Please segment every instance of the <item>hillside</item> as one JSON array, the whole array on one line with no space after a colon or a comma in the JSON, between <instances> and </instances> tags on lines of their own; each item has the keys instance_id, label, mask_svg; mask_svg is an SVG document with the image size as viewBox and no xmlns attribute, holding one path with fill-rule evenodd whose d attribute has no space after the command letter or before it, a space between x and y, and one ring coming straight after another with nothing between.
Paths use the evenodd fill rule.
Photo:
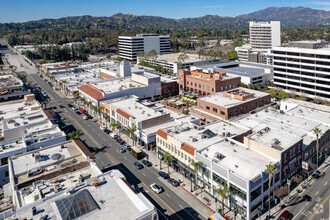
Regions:
<instances>
[{"instance_id":1,"label":"hillside","mask_svg":"<svg viewBox=\"0 0 330 220\"><path fill-rule=\"evenodd\" d=\"M301 25L305 26L320 25L330 25L330 11L326 11L300 7L293 8L289 7L271 7L251 13L237 16L241 18L254 19L262 21L281 21L281 24L287 26L297 26Z\"/></svg>"}]
</instances>

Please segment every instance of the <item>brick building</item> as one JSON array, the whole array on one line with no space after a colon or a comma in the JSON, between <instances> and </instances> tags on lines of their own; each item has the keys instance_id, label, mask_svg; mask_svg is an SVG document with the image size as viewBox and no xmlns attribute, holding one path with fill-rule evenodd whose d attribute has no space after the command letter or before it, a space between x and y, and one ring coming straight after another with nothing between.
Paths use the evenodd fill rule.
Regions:
<instances>
[{"instance_id":1,"label":"brick building","mask_svg":"<svg viewBox=\"0 0 330 220\"><path fill-rule=\"evenodd\" d=\"M204 112L212 114L225 119L229 119L235 116L247 113L254 110L259 107L261 107L270 103L270 94L250 89L237 88L232 90L216 93L212 95L206 97L198 98L197 101L197 109Z\"/></svg>"},{"instance_id":2,"label":"brick building","mask_svg":"<svg viewBox=\"0 0 330 220\"><path fill-rule=\"evenodd\" d=\"M215 70L214 72L210 73L206 73L201 69L197 69L193 71L179 71L179 84L180 92L187 91L198 94L203 95L210 95L214 93L229 89L238 87L240 85L241 79L239 76L227 76L225 72L220 72Z\"/></svg>"}]
</instances>

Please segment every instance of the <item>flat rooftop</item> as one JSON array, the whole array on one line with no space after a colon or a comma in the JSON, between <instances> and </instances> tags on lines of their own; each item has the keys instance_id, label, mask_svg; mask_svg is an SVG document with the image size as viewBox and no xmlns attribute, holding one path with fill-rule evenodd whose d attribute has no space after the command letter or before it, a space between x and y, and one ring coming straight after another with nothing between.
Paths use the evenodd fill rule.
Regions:
<instances>
[{"instance_id":1,"label":"flat rooftop","mask_svg":"<svg viewBox=\"0 0 330 220\"><path fill-rule=\"evenodd\" d=\"M315 135L313 129L317 127L321 129L323 133L330 129L330 111L328 112L316 110L315 108L307 108L303 106L298 105L287 111L282 111L270 107L264 110L240 119L235 120L235 122L243 126L250 128L255 131L261 130L263 128L267 126L272 130L280 131L279 141L285 137L285 134L289 134L288 138L294 142L298 138L303 138L304 145L308 145L315 140ZM293 134L296 138L291 137ZM284 144L287 140L283 140ZM296 100L292 101L293 104ZM325 105L324 107L319 106L324 109ZM327 107L329 111L330 107Z\"/></svg>"},{"instance_id":2,"label":"flat rooftop","mask_svg":"<svg viewBox=\"0 0 330 220\"><path fill-rule=\"evenodd\" d=\"M239 76L254 77L270 74L271 72L272 67L267 65L257 64L253 64L241 62L237 62L231 61L233 62L229 62L211 65L199 66L196 68L201 68L206 71L209 70L223 72L230 74Z\"/></svg>"},{"instance_id":3,"label":"flat rooftop","mask_svg":"<svg viewBox=\"0 0 330 220\"><path fill-rule=\"evenodd\" d=\"M107 104L111 104L114 108L119 109L134 117L136 122L137 122L148 120L165 114L163 113L162 113L146 106L138 102L138 98L136 97L130 97L124 98L126 97L122 97L117 99L103 102L103 103Z\"/></svg>"},{"instance_id":4,"label":"flat rooftop","mask_svg":"<svg viewBox=\"0 0 330 220\"><path fill-rule=\"evenodd\" d=\"M7 141L0 141L0 155L3 154L7 154L9 152L15 151L19 149L25 149L26 147L26 145L22 138L23 137L19 137L19 138L12 139Z\"/></svg>"},{"instance_id":5,"label":"flat rooftop","mask_svg":"<svg viewBox=\"0 0 330 220\"><path fill-rule=\"evenodd\" d=\"M169 53L171 54L166 54L158 55L157 60L158 61L166 61L172 63L176 63L181 62L178 59L178 57L183 53ZM199 62L203 61L203 60L199 58L198 54L185 54L187 55L187 59L185 59L183 63L190 63Z\"/></svg>"},{"instance_id":6,"label":"flat rooftop","mask_svg":"<svg viewBox=\"0 0 330 220\"><path fill-rule=\"evenodd\" d=\"M15 217L28 219L35 218L39 219L47 214L48 218L53 219L66 219L70 216L75 219L77 218L90 220L101 219L108 219L111 215L111 219L117 220L126 219L139 219L147 215L151 218L153 214L157 215L156 209L142 193L137 193L126 183L125 178L119 170L111 170L106 173L97 175L86 180L82 183L79 182L78 174L73 174L73 178L69 177L59 184L67 182L74 182L74 186L64 186L66 190L61 190L46 198L37 201L31 204L39 210L44 210L33 217L30 206L23 207L16 210ZM96 179L99 182L99 186L94 187L93 184ZM53 183L47 183L50 187L55 188ZM47 188L43 190L48 192Z\"/></svg>"},{"instance_id":7,"label":"flat rooftop","mask_svg":"<svg viewBox=\"0 0 330 220\"><path fill-rule=\"evenodd\" d=\"M5 88L21 86L23 86L23 82L18 78L12 75L0 75L0 89Z\"/></svg>"},{"instance_id":8,"label":"flat rooftop","mask_svg":"<svg viewBox=\"0 0 330 220\"><path fill-rule=\"evenodd\" d=\"M234 137L241 134L246 132L248 129L229 123L225 121L219 121L201 126L197 126L191 123L187 122L177 126L167 128L163 130L173 137L178 140L182 143L186 143L194 147L198 150L216 143L227 138Z\"/></svg>"},{"instance_id":9,"label":"flat rooftop","mask_svg":"<svg viewBox=\"0 0 330 220\"><path fill-rule=\"evenodd\" d=\"M213 104L222 106L228 108L241 104L249 102L259 98L269 96L269 94L267 93L255 90L244 88L239 87L231 90L219 92L212 94L211 95L199 98L199 100L205 101ZM253 94L253 97L245 100L241 100L234 98L226 96L225 93L233 91L239 89L242 91L244 91L244 93Z\"/></svg>"},{"instance_id":10,"label":"flat rooftop","mask_svg":"<svg viewBox=\"0 0 330 220\"><path fill-rule=\"evenodd\" d=\"M330 47L319 48L313 49L304 48L294 47L274 47L273 50L277 50L284 51L300 53L312 53L316 54L329 55ZM283 55L281 56L285 56L287 55ZM277 55L278 57L278 54Z\"/></svg>"},{"instance_id":11,"label":"flat rooftop","mask_svg":"<svg viewBox=\"0 0 330 220\"><path fill-rule=\"evenodd\" d=\"M15 184L21 184L35 179L41 176L45 176L48 174L61 171L68 167L87 161L87 153L83 153L83 149L74 141L68 141L63 143L40 149L17 155L12 158L13 174L17 179ZM36 169L42 169L41 173L35 175L29 176L28 173L29 172Z\"/></svg>"},{"instance_id":12,"label":"flat rooftop","mask_svg":"<svg viewBox=\"0 0 330 220\"><path fill-rule=\"evenodd\" d=\"M252 149L242 144L235 141L229 141L223 140L206 148L200 151L200 154L206 156L220 166L247 180L250 180L264 171L266 166L271 163L274 164L276 161L263 155ZM218 153L222 155L222 159L220 161L217 157Z\"/></svg>"},{"instance_id":13,"label":"flat rooftop","mask_svg":"<svg viewBox=\"0 0 330 220\"><path fill-rule=\"evenodd\" d=\"M90 83L90 85L102 91L106 94L112 93L127 89L131 88L142 87L147 87L144 84L133 81L131 77L124 77L122 78L115 78L111 79L101 80L97 82Z\"/></svg>"}]
</instances>

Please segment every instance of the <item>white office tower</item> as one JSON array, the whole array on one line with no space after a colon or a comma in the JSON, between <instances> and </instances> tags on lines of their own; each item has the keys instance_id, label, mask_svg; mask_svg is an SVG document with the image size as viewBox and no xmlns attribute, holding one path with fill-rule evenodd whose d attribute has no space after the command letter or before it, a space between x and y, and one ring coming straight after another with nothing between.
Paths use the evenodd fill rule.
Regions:
<instances>
[{"instance_id":1,"label":"white office tower","mask_svg":"<svg viewBox=\"0 0 330 220\"><path fill-rule=\"evenodd\" d=\"M128 60L135 61L137 60L137 54L141 52L145 53L146 54L152 50L154 50L160 55L165 54L169 54L170 52L170 37L168 36L160 36L157 34L138 34L138 35L131 37L133 36L119 36L119 55L120 57Z\"/></svg>"},{"instance_id":2,"label":"white office tower","mask_svg":"<svg viewBox=\"0 0 330 220\"><path fill-rule=\"evenodd\" d=\"M272 48L277 46L281 46L281 36L280 21L263 22L259 22L251 21L249 25L250 37L250 42L252 49L259 49L263 50L272 49Z\"/></svg>"},{"instance_id":3,"label":"white office tower","mask_svg":"<svg viewBox=\"0 0 330 220\"><path fill-rule=\"evenodd\" d=\"M287 92L307 97L330 101L330 48L326 46L318 48L319 42L297 42L296 45L301 44L300 48L296 47L275 47L272 52L274 67L274 83L276 87L281 87ZM307 46L318 49L306 49Z\"/></svg>"},{"instance_id":4,"label":"white office tower","mask_svg":"<svg viewBox=\"0 0 330 220\"><path fill-rule=\"evenodd\" d=\"M122 77L126 77L131 76L131 66L129 61L125 60L123 60L120 64L120 76Z\"/></svg>"}]
</instances>

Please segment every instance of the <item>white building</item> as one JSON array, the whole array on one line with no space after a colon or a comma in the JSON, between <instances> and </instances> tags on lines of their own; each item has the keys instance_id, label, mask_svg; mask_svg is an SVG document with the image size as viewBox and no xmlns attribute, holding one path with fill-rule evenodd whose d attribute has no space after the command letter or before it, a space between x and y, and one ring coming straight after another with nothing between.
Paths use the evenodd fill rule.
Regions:
<instances>
[{"instance_id":1,"label":"white building","mask_svg":"<svg viewBox=\"0 0 330 220\"><path fill-rule=\"evenodd\" d=\"M137 55L140 51L146 54L152 50L154 50L159 54L166 54L170 53L170 37L168 36L160 36L157 34L139 34L134 37L126 36L119 36L119 56L122 58L127 59L132 61L136 61L137 59Z\"/></svg>"},{"instance_id":2,"label":"white building","mask_svg":"<svg viewBox=\"0 0 330 220\"><path fill-rule=\"evenodd\" d=\"M131 77L113 78L99 81L84 85L78 88L81 97L85 98L86 102L91 101L93 106L98 107L100 101L117 98L124 96L135 95L141 99L159 96L161 95L161 77L155 74L147 72L141 72L139 73L133 73Z\"/></svg>"},{"instance_id":3,"label":"white building","mask_svg":"<svg viewBox=\"0 0 330 220\"><path fill-rule=\"evenodd\" d=\"M250 39L250 43L242 46L243 47L236 47L235 50L237 51L238 59L242 61L267 64L267 62L270 63L270 60L268 59L266 54L274 47L281 46L281 34L280 21L262 22L258 22L252 21L249 23Z\"/></svg>"},{"instance_id":4,"label":"white building","mask_svg":"<svg viewBox=\"0 0 330 220\"><path fill-rule=\"evenodd\" d=\"M119 170L112 170L104 173L98 168L94 162L94 157L80 141L68 141L60 145L55 145L44 149L23 154L10 159L10 181L4 188L5 195L3 201L12 202L12 208L0 214L0 219L25 219L40 219L45 217L58 220L67 219L130 219L134 220L143 219L153 219L158 220L157 210L152 204L143 194L136 191L126 180L124 175Z\"/></svg>"},{"instance_id":5,"label":"white building","mask_svg":"<svg viewBox=\"0 0 330 220\"><path fill-rule=\"evenodd\" d=\"M274 64L274 85L282 88L287 92L311 98L318 98L330 101L330 48L311 49L287 47L275 47L271 55L273 56Z\"/></svg>"},{"instance_id":6,"label":"white building","mask_svg":"<svg viewBox=\"0 0 330 220\"><path fill-rule=\"evenodd\" d=\"M221 63L223 59L219 58L212 60L204 60L200 58L199 58L198 54L187 54L186 53L187 57L185 60L181 61L178 59L181 54L182 53L173 53L169 54L166 54L160 55L155 59L149 58L145 56L143 57L138 57L138 59L137 63L141 62L142 61L146 62L154 66L161 66L171 72L178 75L178 71L183 69L187 69L189 70L191 66L196 65L203 65L211 63Z\"/></svg>"}]
</instances>

